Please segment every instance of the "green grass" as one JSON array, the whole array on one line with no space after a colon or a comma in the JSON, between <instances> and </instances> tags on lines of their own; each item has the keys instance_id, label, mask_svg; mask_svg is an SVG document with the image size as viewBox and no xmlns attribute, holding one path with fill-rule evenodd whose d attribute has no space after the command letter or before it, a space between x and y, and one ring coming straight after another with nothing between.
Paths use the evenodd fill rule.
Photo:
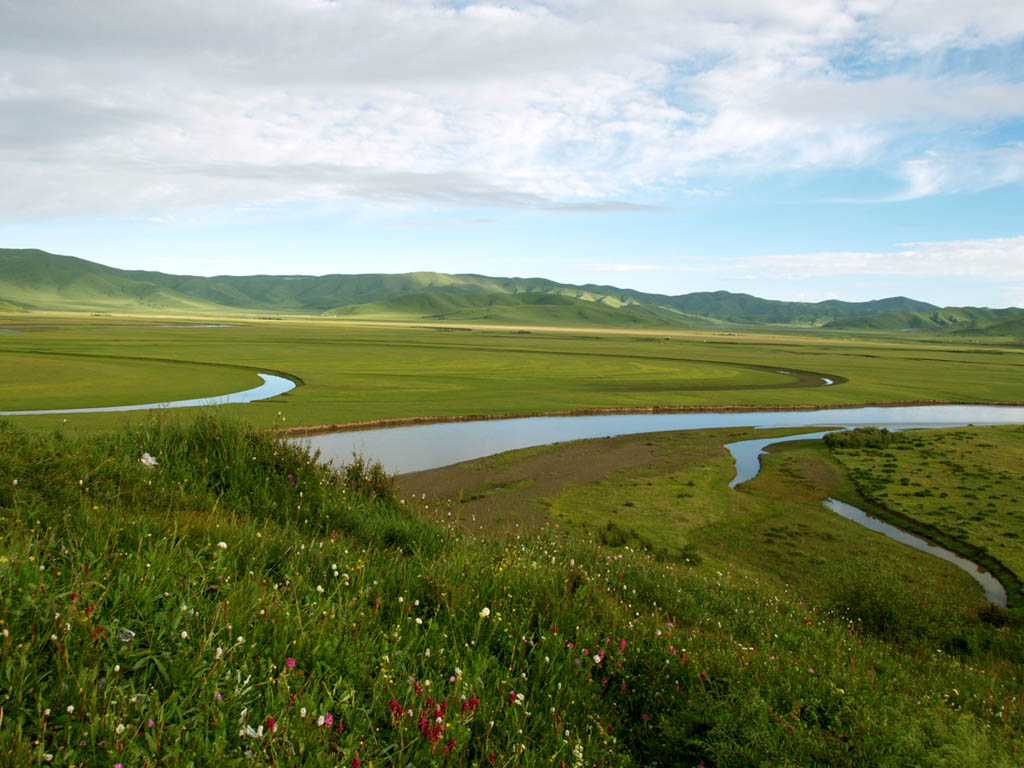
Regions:
<instances>
[{"instance_id":1,"label":"green grass","mask_svg":"<svg viewBox=\"0 0 1024 768\"><path fill-rule=\"evenodd\" d=\"M154 422L85 440L0 428L0 739L9 765L306 765L481 765L888 765L1013 766L1022 758L1019 627L1004 633L980 623L970 628L975 644L938 653L932 625L923 622L896 643L863 631L860 623L738 569L659 562L646 554L562 536L500 541L468 539L428 522L391 498L386 481L364 466L339 476L269 437L211 419L182 427ZM878 596L882 609L900 610L911 595L897 582ZM155 468L139 463L144 451L157 458Z\"/></svg>"},{"instance_id":2,"label":"green grass","mask_svg":"<svg viewBox=\"0 0 1024 768\"><path fill-rule=\"evenodd\" d=\"M247 371L237 368L139 359L130 361L120 358L57 355L26 353L0 353L0 360L5 368L5 374L0 375L0 410L20 410L46 408L78 408L160 402L201 397L213 397L259 386L262 382L253 370Z\"/></svg>"},{"instance_id":3,"label":"green grass","mask_svg":"<svg viewBox=\"0 0 1024 768\"><path fill-rule=\"evenodd\" d=\"M861 494L877 505L930 527L971 548L982 550L996 559L1012 572L1018 585L1024 575L1024 479L1020 472L1024 457L1024 432L1021 427L985 427L911 432L885 447L837 448L833 453L849 470Z\"/></svg>"},{"instance_id":4,"label":"green grass","mask_svg":"<svg viewBox=\"0 0 1024 768\"><path fill-rule=\"evenodd\" d=\"M789 335L701 333L654 335L578 332L520 334L496 331L446 332L431 328L362 326L339 322L237 321L225 328L175 328L142 321L111 318L53 318L25 313L8 317L3 323L22 332L0 334L0 370L0 386L18 407L58 407L49 377L19 375L19 364L30 354L61 361L60 374L74 389L95 391L141 376L138 384L124 388L136 403L161 400L170 389L193 397L219 391L227 381L251 380L248 373L216 369L224 365L283 372L306 383L276 400L231 407L235 414L261 427L330 424L398 417L448 417L476 414L530 413L593 408L698 407L834 405L925 400L977 402L1019 400L1020 352L999 346L936 344L914 339L900 342L843 340L830 335ZM123 423L127 416L99 415L69 418L71 425L87 431ZM26 417L18 422L47 429L62 422L60 417ZM779 371L813 371L844 382L827 388L814 375L783 375ZM88 371L99 358L113 366L101 381ZM202 365L166 366L166 378L157 372L165 359ZM138 358L154 361L145 369Z\"/></svg>"}]
</instances>

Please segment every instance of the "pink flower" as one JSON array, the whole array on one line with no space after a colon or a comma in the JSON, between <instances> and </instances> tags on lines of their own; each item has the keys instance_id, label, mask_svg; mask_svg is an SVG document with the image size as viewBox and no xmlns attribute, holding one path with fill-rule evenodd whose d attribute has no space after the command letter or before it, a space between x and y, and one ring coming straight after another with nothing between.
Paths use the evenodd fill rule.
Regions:
<instances>
[{"instance_id":1,"label":"pink flower","mask_svg":"<svg viewBox=\"0 0 1024 768\"><path fill-rule=\"evenodd\" d=\"M648 722L651 720L651 716L647 714L642 714L642 718L644 722Z\"/></svg>"},{"instance_id":2,"label":"pink flower","mask_svg":"<svg viewBox=\"0 0 1024 768\"><path fill-rule=\"evenodd\" d=\"M293 668L295 667L297 663L296 659L292 657L288 657L285 661L286 667Z\"/></svg>"},{"instance_id":3,"label":"pink flower","mask_svg":"<svg viewBox=\"0 0 1024 768\"><path fill-rule=\"evenodd\" d=\"M333 716L329 711L324 717L324 725L329 727L333 724L334 720Z\"/></svg>"},{"instance_id":4,"label":"pink flower","mask_svg":"<svg viewBox=\"0 0 1024 768\"><path fill-rule=\"evenodd\" d=\"M276 720L272 717L268 717L265 724L265 730L269 733L273 733L276 729Z\"/></svg>"}]
</instances>

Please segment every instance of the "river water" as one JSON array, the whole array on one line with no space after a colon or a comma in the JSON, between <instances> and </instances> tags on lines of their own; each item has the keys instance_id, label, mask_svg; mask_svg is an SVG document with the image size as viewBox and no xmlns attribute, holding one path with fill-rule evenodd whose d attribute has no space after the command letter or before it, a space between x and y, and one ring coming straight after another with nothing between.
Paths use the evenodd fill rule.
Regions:
<instances>
[{"instance_id":1,"label":"river water","mask_svg":"<svg viewBox=\"0 0 1024 768\"><path fill-rule=\"evenodd\" d=\"M1024 424L1024 406L941 405L927 406L847 408L826 410L677 413L539 417L456 422L345 432L336 432L296 439L321 453L321 460L347 463L357 454L371 460L378 460L390 472L399 474L436 468L511 450L566 441L652 432L746 426L762 428L781 427L836 427L877 426L892 429L952 427L967 425Z\"/></svg>"},{"instance_id":2,"label":"river water","mask_svg":"<svg viewBox=\"0 0 1024 768\"><path fill-rule=\"evenodd\" d=\"M295 388L296 383L288 378L259 372L258 376L264 381L260 386L239 392L219 396L153 403L102 407L8 411L0 411L0 416L97 413L192 407L211 406L235 403L247 403L274 397Z\"/></svg>"}]
</instances>

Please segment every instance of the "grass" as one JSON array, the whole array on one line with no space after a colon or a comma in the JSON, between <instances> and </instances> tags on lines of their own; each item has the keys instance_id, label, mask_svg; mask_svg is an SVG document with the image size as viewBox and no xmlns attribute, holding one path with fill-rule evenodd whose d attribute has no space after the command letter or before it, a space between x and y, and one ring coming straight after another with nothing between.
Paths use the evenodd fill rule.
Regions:
<instances>
[{"instance_id":1,"label":"grass","mask_svg":"<svg viewBox=\"0 0 1024 768\"><path fill-rule=\"evenodd\" d=\"M946 620L953 626L977 622L977 615L987 607L983 592L969 576L953 566L871 532L826 510L821 501L833 495L864 504L855 487L819 440L784 444L763 459L762 473L735 491L728 488L735 467L724 443L797 433L794 429L765 431L744 428L657 433L573 442L513 452L399 478L402 494L423 499L437 520L458 522L467 532L485 533L503 530L523 536L552 524L585 532L608 546L644 549L671 563L703 562L743 572L824 607L843 602L850 584L868 573L880 582L899 583L939 613L952 606Z\"/></svg>"},{"instance_id":2,"label":"grass","mask_svg":"<svg viewBox=\"0 0 1024 768\"><path fill-rule=\"evenodd\" d=\"M926 400L977 402L1018 400L1020 352L999 346L939 344L912 339L899 342L844 340L828 334L791 335L702 333L643 335L589 332L518 333L491 329L457 333L432 328L363 326L344 322L236 321L229 327L201 328L159 327L162 323L102 317L55 318L23 313L5 318L3 325L21 332L0 334L0 388L17 407L69 407L85 398L94 403L109 387L135 393L135 402L157 401L174 391L200 396L251 376L233 367L284 372L306 383L274 401L232 406L233 414L260 427L332 424L398 417L451 417L472 414L532 413L587 408L836 406L845 404ZM68 423L84 432L115 426L141 417L106 415L75 416ZM60 381L70 383L66 397L58 396L51 371L32 372L44 360L59 362ZM61 417L23 417L18 423L47 430L63 422ZM843 382L826 388L816 375L778 372L816 372ZM166 359L190 364L168 365Z\"/></svg>"},{"instance_id":3,"label":"grass","mask_svg":"<svg viewBox=\"0 0 1024 768\"><path fill-rule=\"evenodd\" d=\"M829 609L742 569L664 562L642 552L551 532L535 538L471 539L428 521L393 497L386 479L364 464L337 475L298 450L243 427L206 418L183 425L154 421L84 440L66 432L29 434L8 425L0 429L0 741L10 765L423 765L945 765L1012 766L1022 757L1019 627L1007 634L979 622L969 628L975 641L950 653L936 651L932 607L897 643L873 634L851 614ZM899 611L911 594L898 583L876 596L883 610Z\"/></svg>"},{"instance_id":4,"label":"grass","mask_svg":"<svg viewBox=\"0 0 1024 768\"><path fill-rule=\"evenodd\" d=\"M952 538L954 542L991 555L1010 572L1017 594L1010 597L1019 601L1022 597L1019 587L1024 570L1024 548L1021 501L1024 497L1024 481L1019 470L1024 457L1024 432L1021 427L986 427L913 432L900 435L891 444L877 447L835 448L832 453L847 467L861 494L877 506L921 524Z\"/></svg>"}]
</instances>

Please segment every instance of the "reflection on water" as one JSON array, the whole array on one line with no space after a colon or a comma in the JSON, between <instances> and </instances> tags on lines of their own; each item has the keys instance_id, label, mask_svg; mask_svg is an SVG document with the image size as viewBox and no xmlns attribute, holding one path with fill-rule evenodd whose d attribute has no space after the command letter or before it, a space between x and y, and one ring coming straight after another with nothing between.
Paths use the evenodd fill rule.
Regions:
<instances>
[{"instance_id":1,"label":"reflection on water","mask_svg":"<svg viewBox=\"0 0 1024 768\"><path fill-rule=\"evenodd\" d=\"M93 413L208 406L221 405L232 403L247 403L271 398L289 391L295 387L296 383L290 379L274 375L259 373L258 376L265 382L257 387L243 391L219 396L166 402L105 407L39 410L0 411L0 416Z\"/></svg>"},{"instance_id":2,"label":"reflection on water","mask_svg":"<svg viewBox=\"0 0 1024 768\"><path fill-rule=\"evenodd\" d=\"M955 553L871 516L858 508L835 499L829 498L823 503L832 511L865 527L883 534L890 538L951 563L968 573L982 586L989 601L1003 608L1007 608L1007 593L1002 584L988 571Z\"/></svg>"},{"instance_id":3,"label":"reflection on water","mask_svg":"<svg viewBox=\"0 0 1024 768\"><path fill-rule=\"evenodd\" d=\"M839 428L871 425L893 429L1024 423L1024 406L943 405L939 406L879 407L820 410L657 414L621 414L592 416L540 417L447 423L325 434L297 440L320 452L323 461L348 462L356 454L381 462L387 470L398 474L435 468L510 450L565 441L662 431L748 426L761 428L818 426Z\"/></svg>"}]
</instances>

